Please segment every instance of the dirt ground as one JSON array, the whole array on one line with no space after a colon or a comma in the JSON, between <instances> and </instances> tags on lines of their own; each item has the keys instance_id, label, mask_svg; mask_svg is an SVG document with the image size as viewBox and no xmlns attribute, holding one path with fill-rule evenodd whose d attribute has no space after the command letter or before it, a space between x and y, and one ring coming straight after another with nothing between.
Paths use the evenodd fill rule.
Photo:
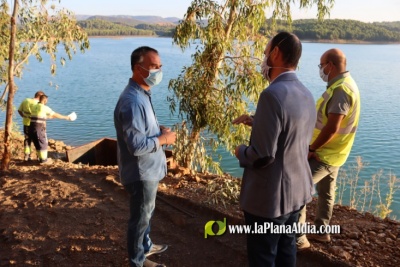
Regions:
<instances>
[{"instance_id":1,"label":"dirt ground","mask_svg":"<svg viewBox=\"0 0 400 267\"><path fill-rule=\"evenodd\" d=\"M128 266L125 237L129 213L128 206L128 196L119 182L117 166L92 166L68 163L64 161L62 156L49 166L41 166L34 161L29 163L23 162L21 157L14 155L10 171L0 173L0 266ZM151 260L164 263L169 267L247 266L245 235L227 234L204 238L204 226L207 221L227 219L227 224L243 224L243 215L236 204L216 205L208 204L209 195L206 189L208 180L223 181L220 177L209 175L184 175L171 173L160 182L155 214L152 221L152 238L155 243L169 244L168 250L162 254L149 256ZM400 223L396 221L382 220L369 214L361 214L346 207L335 206L332 224L341 225L341 233L333 235L332 243L325 244L313 242L311 248L298 253L298 266L400 266ZM308 220L314 220L315 200L308 207Z\"/></svg>"}]
</instances>

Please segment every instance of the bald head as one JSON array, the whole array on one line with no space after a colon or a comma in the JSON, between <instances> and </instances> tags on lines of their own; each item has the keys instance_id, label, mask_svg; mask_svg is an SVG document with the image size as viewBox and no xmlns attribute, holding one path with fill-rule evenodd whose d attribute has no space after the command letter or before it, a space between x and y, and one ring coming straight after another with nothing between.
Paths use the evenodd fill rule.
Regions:
<instances>
[{"instance_id":1,"label":"bald head","mask_svg":"<svg viewBox=\"0 0 400 267\"><path fill-rule=\"evenodd\" d=\"M333 62L331 63L335 66L338 73L341 73L346 71L346 57L344 53L340 50L336 48L332 48L334 49L327 50L323 55L322 54L321 61L326 62Z\"/></svg>"},{"instance_id":2,"label":"bald head","mask_svg":"<svg viewBox=\"0 0 400 267\"><path fill-rule=\"evenodd\" d=\"M324 73L324 74L328 75L328 81L332 80L333 79L338 75L347 71L346 68L346 58L344 53L340 50L336 48L335 48L328 50L321 56L320 61L320 67Z\"/></svg>"}]
</instances>

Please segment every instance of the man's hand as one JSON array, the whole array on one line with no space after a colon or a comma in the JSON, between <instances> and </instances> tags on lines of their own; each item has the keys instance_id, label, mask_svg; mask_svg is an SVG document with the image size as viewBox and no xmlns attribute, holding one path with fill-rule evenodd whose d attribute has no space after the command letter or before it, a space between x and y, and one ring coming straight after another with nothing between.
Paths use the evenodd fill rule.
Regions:
<instances>
[{"instance_id":1,"label":"man's hand","mask_svg":"<svg viewBox=\"0 0 400 267\"><path fill-rule=\"evenodd\" d=\"M235 149L235 155L237 159L239 155L239 147L238 145Z\"/></svg>"},{"instance_id":2,"label":"man's hand","mask_svg":"<svg viewBox=\"0 0 400 267\"><path fill-rule=\"evenodd\" d=\"M250 116L245 114L243 115L242 115L232 121L233 124L240 124L240 123L244 124L248 126L252 126L253 124L253 118Z\"/></svg>"},{"instance_id":3,"label":"man's hand","mask_svg":"<svg viewBox=\"0 0 400 267\"><path fill-rule=\"evenodd\" d=\"M160 126L160 128L162 132L162 134L166 133L171 132L171 129L167 127L163 126Z\"/></svg>"},{"instance_id":4,"label":"man's hand","mask_svg":"<svg viewBox=\"0 0 400 267\"><path fill-rule=\"evenodd\" d=\"M309 159L314 158L318 161L320 161L320 160L317 154L315 153L317 152L309 152L308 155L308 160L311 160Z\"/></svg>"},{"instance_id":5,"label":"man's hand","mask_svg":"<svg viewBox=\"0 0 400 267\"><path fill-rule=\"evenodd\" d=\"M161 135L162 139L164 139L166 145L171 145L175 144L176 138L176 133L171 131L169 128L163 130L163 134Z\"/></svg>"}]
</instances>

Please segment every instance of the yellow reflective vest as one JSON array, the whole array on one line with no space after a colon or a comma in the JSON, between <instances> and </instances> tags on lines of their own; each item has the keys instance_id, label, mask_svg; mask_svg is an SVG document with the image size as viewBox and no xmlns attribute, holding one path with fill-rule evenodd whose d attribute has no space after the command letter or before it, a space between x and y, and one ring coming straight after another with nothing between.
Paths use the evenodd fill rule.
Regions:
<instances>
[{"instance_id":1,"label":"yellow reflective vest","mask_svg":"<svg viewBox=\"0 0 400 267\"><path fill-rule=\"evenodd\" d=\"M327 105L332 97L335 89L340 88L348 95L351 101L351 105L347 115L342 120L339 130L329 142L316 150L316 152L321 161L332 166L342 166L346 161L350 153L355 137L359 122L360 110L360 94L357 85L348 72L346 72L332 82L328 87L316 104L317 114L317 120L311 143L313 143L320 133L323 127L327 124L328 118L327 109Z\"/></svg>"},{"instance_id":2,"label":"yellow reflective vest","mask_svg":"<svg viewBox=\"0 0 400 267\"><path fill-rule=\"evenodd\" d=\"M49 107L41 103L37 103L37 104L32 106L31 108L32 112L31 117L31 122L40 123L45 123L47 118L55 113L54 112L50 107Z\"/></svg>"},{"instance_id":3,"label":"yellow reflective vest","mask_svg":"<svg viewBox=\"0 0 400 267\"><path fill-rule=\"evenodd\" d=\"M36 105L38 102L38 100L33 98L27 98L23 100L23 101L20 105L18 109L18 110L22 112L24 117L23 118L23 125L25 126L29 126L31 121L30 118L32 115L32 107Z\"/></svg>"}]
</instances>

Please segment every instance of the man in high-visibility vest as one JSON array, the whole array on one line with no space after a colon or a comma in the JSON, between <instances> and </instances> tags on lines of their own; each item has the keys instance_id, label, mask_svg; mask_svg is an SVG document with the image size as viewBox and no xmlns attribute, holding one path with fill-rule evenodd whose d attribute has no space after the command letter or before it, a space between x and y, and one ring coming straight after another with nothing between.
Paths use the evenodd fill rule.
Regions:
<instances>
[{"instance_id":1,"label":"man in high-visibility vest","mask_svg":"<svg viewBox=\"0 0 400 267\"><path fill-rule=\"evenodd\" d=\"M71 120L71 117L62 115L53 111L50 107L46 106L48 100L47 96L43 94L39 99L39 103L31 107L32 113L31 118L31 122L29 128L29 133L35 146L38 156L39 162L42 164L51 164L53 160L48 158L47 147L48 149L48 143L46 131L46 119L56 118L60 119Z\"/></svg>"},{"instance_id":2,"label":"man in high-visibility vest","mask_svg":"<svg viewBox=\"0 0 400 267\"><path fill-rule=\"evenodd\" d=\"M310 167L313 175L313 181L316 186L318 194L318 199L316 217L314 221L317 230L321 229L320 226L325 226L329 225L332 215L335 197L335 191L336 181L340 167L345 163L350 153L354 141L357 128L359 123L360 109L360 97L358 88L355 82L346 69L346 58L343 52L338 49L330 49L323 54L320 59L319 70L321 79L327 83L327 89L316 103L317 115L317 120L310 146L308 155ZM309 235L310 238L322 242L330 242L331 238L329 233L318 233L320 234ZM307 239L306 235L302 235L297 238L297 243L298 249L302 249L310 247L310 243ZM300 212L299 223L305 223L306 219L306 207Z\"/></svg>"},{"instance_id":3,"label":"man in high-visibility vest","mask_svg":"<svg viewBox=\"0 0 400 267\"><path fill-rule=\"evenodd\" d=\"M18 109L18 112L23 119L24 144L24 160L27 161L31 160L30 156L31 152L31 146L32 140L30 136L29 135L29 131L31 112L32 114L31 108L32 106L37 104L41 95L44 95L44 93L45 92L39 91L35 93L34 98L27 98L23 100Z\"/></svg>"}]
</instances>

